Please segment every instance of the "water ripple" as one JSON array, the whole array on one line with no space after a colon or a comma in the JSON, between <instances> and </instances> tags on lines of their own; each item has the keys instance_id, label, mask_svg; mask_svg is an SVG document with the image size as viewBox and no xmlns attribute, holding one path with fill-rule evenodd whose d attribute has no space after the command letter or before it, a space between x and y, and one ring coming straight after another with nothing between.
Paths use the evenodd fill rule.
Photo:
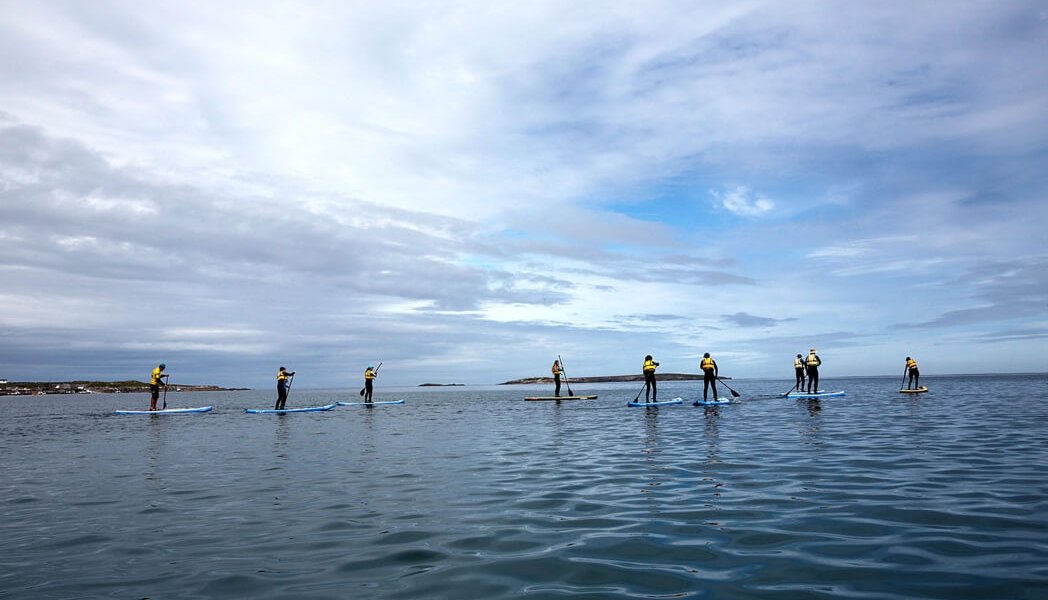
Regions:
<instances>
[{"instance_id":1,"label":"water ripple","mask_svg":"<svg viewBox=\"0 0 1048 600\"><path fill-rule=\"evenodd\" d=\"M876 378L842 380L847 397L802 402L780 398L782 381L733 381L743 400L724 407L627 409L633 386L596 386L600 400L558 405L520 401L530 388L404 390L406 405L259 419L244 418L242 409L272 402L261 392L194 395L193 402L215 404L215 414L177 419L112 417L111 411L129 395L13 400L0 429L0 450L10 457L0 489L3 543L0 559L0 598L140 597L191 598L799 598L1048 598L1048 401L1044 376L926 378L933 391L918 398L898 398L897 381ZM351 399L357 391L307 392L314 403ZM667 383L663 392L694 398L694 384ZM978 401L990 394L1011 399L1005 411Z\"/></svg>"}]
</instances>

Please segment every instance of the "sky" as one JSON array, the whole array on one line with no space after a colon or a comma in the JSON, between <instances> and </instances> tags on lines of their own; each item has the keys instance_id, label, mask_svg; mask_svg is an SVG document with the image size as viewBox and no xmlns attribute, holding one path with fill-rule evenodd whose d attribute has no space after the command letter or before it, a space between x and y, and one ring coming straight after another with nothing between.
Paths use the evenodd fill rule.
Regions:
<instances>
[{"instance_id":1,"label":"sky","mask_svg":"<svg viewBox=\"0 0 1048 600\"><path fill-rule=\"evenodd\" d=\"M902 375L905 356L917 358L923 375L1048 371L1048 5L1039 1L818 2L402 1L222 2L0 0L0 377L12 380L145 380L154 364L165 361L172 383L272 387L279 365L297 371L296 388L355 387L367 365L382 362L379 384L490 383L545 374L559 354L570 377L638 373L646 353L660 361L660 372L698 373L698 358L710 351L724 376L792 379L792 357L814 346L823 360L821 376Z\"/></svg>"}]
</instances>

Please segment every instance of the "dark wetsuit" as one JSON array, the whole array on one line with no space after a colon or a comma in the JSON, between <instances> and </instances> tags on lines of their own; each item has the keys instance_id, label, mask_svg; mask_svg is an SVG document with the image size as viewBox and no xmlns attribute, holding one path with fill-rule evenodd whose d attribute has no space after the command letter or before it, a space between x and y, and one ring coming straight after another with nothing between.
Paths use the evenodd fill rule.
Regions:
<instances>
[{"instance_id":1,"label":"dark wetsuit","mask_svg":"<svg viewBox=\"0 0 1048 600\"><path fill-rule=\"evenodd\" d=\"M919 376L920 376L916 361L913 361L912 366L908 366L908 383L907 387L910 389L917 389L919 386Z\"/></svg>"},{"instance_id":2,"label":"dark wetsuit","mask_svg":"<svg viewBox=\"0 0 1048 600\"><path fill-rule=\"evenodd\" d=\"M807 393L818 393L819 375L818 368L821 363L821 359L815 354L810 354L806 360L807 376L808 376Z\"/></svg>"},{"instance_id":3,"label":"dark wetsuit","mask_svg":"<svg viewBox=\"0 0 1048 600\"><path fill-rule=\"evenodd\" d=\"M712 385L714 400L718 400L718 394L716 386L717 368L715 361L709 358L709 363L706 363L705 357L701 363L700 361L700 367L703 371L704 375L703 398L704 401L708 399L708 390Z\"/></svg>"},{"instance_id":4,"label":"dark wetsuit","mask_svg":"<svg viewBox=\"0 0 1048 600\"><path fill-rule=\"evenodd\" d=\"M795 366L795 373L796 379L795 388L800 391L804 390L805 368L801 362L800 366ZM797 359L798 361L801 359Z\"/></svg>"},{"instance_id":5,"label":"dark wetsuit","mask_svg":"<svg viewBox=\"0 0 1048 600\"><path fill-rule=\"evenodd\" d=\"M367 404L372 404L373 386L373 382L377 375L377 369L373 370L369 368L365 372L364 402Z\"/></svg>"},{"instance_id":6,"label":"dark wetsuit","mask_svg":"<svg viewBox=\"0 0 1048 600\"><path fill-rule=\"evenodd\" d=\"M645 398L648 403L649 391L651 396L651 401L657 401L657 389L655 375L655 370L659 364L651 359L646 359L643 368L643 372L645 384Z\"/></svg>"},{"instance_id":7,"label":"dark wetsuit","mask_svg":"<svg viewBox=\"0 0 1048 600\"><path fill-rule=\"evenodd\" d=\"M276 385L278 396L275 407L276 410L281 410L285 409L288 391L287 389L288 379L278 379Z\"/></svg>"}]
</instances>

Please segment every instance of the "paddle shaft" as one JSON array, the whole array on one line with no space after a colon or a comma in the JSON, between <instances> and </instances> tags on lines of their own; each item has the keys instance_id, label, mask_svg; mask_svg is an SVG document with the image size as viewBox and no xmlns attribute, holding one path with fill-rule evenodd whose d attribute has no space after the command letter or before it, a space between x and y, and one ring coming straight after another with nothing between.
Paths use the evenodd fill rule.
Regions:
<instances>
[{"instance_id":1,"label":"paddle shaft","mask_svg":"<svg viewBox=\"0 0 1048 600\"><path fill-rule=\"evenodd\" d=\"M169 383L169 378L168 380L164 382L163 403L162 409L166 410L166 395ZM166 378L169 376L165 375L164 377Z\"/></svg>"},{"instance_id":2,"label":"paddle shaft","mask_svg":"<svg viewBox=\"0 0 1048 600\"><path fill-rule=\"evenodd\" d=\"M644 385L638 392L633 402L637 402L639 399L640 394L644 392L648 387L648 383L646 378L645 376L645 381Z\"/></svg>"},{"instance_id":3,"label":"paddle shaft","mask_svg":"<svg viewBox=\"0 0 1048 600\"><path fill-rule=\"evenodd\" d=\"M721 377L717 377L717 380L722 382L721 383L732 393L733 397L737 398L741 395L722 380L725 379Z\"/></svg>"},{"instance_id":4,"label":"paddle shaft","mask_svg":"<svg viewBox=\"0 0 1048 600\"><path fill-rule=\"evenodd\" d=\"M560 355L558 353L558 358L560 369L562 373L564 378L564 382L567 388L568 393L570 396L574 396L574 394L567 379L566 372L564 367L564 363Z\"/></svg>"},{"instance_id":5,"label":"paddle shaft","mask_svg":"<svg viewBox=\"0 0 1048 600\"><path fill-rule=\"evenodd\" d=\"M380 361L379 365L375 368L374 373L377 374L383 363ZM366 383L364 387L360 390L359 395L362 396L365 394L366 388Z\"/></svg>"},{"instance_id":6,"label":"paddle shaft","mask_svg":"<svg viewBox=\"0 0 1048 600\"><path fill-rule=\"evenodd\" d=\"M633 401L633 402L637 402L639 400L639 396L643 393L647 386L647 385L646 381L645 384L638 392Z\"/></svg>"},{"instance_id":7,"label":"paddle shaft","mask_svg":"<svg viewBox=\"0 0 1048 600\"><path fill-rule=\"evenodd\" d=\"M288 384L285 391L285 401L288 396L289 396L294 379L294 374L292 374L289 379Z\"/></svg>"},{"instance_id":8,"label":"paddle shaft","mask_svg":"<svg viewBox=\"0 0 1048 600\"><path fill-rule=\"evenodd\" d=\"M900 390L904 389L906 378L908 372L908 368L904 366L904 369L901 382L900 383Z\"/></svg>"}]
</instances>

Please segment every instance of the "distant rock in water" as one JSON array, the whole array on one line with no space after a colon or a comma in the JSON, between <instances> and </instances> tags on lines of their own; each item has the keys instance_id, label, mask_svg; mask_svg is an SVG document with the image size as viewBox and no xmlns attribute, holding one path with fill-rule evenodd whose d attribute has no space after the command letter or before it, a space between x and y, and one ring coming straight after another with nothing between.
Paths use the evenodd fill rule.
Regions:
<instances>
[{"instance_id":1,"label":"distant rock in water","mask_svg":"<svg viewBox=\"0 0 1048 600\"><path fill-rule=\"evenodd\" d=\"M565 382L572 384L616 382L642 382L644 379L642 374L627 375L562 378L562 386ZM657 373L657 381L701 381L704 377L700 374L672 373ZM499 385L530 384L545 384L554 385L553 377L531 377L508 381L498 384ZM730 379L725 376L720 379Z\"/></svg>"}]
</instances>

